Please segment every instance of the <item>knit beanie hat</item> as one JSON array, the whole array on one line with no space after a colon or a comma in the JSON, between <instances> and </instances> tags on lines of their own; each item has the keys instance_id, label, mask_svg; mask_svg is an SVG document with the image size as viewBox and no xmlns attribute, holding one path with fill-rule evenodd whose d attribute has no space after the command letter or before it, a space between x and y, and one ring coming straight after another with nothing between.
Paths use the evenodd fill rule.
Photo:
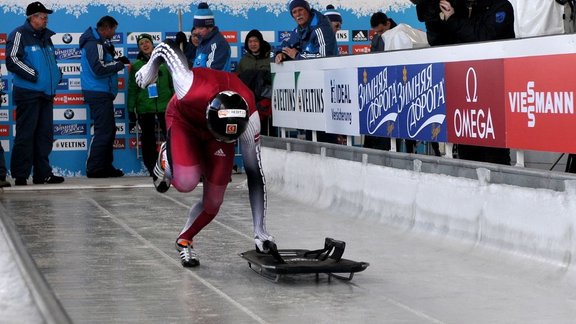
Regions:
<instances>
[{"instance_id":1,"label":"knit beanie hat","mask_svg":"<svg viewBox=\"0 0 576 324\"><path fill-rule=\"evenodd\" d=\"M136 37L137 45L140 45L140 41L143 39L148 39L152 44L154 43L153 39L151 35L146 33L141 33L143 34L140 34Z\"/></svg>"},{"instance_id":2,"label":"knit beanie hat","mask_svg":"<svg viewBox=\"0 0 576 324\"><path fill-rule=\"evenodd\" d=\"M311 11L309 3L305 0L291 0L289 4L289 12L291 13L293 9L297 7L301 7L308 11Z\"/></svg>"},{"instance_id":3,"label":"knit beanie hat","mask_svg":"<svg viewBox=\"0 0 576 324\"><path fill-rule=\"evenodd\" d=\"M213 13L209 8L208 4L206 2L202 2L200 3L199 3L197 8L198 8L194 15L194 19L193 24L194 27L211 27L215 26L215 22Z\"/></svg>"},{"instance_id":4,"label":"knit beanie hat","mask_svg":"<svg viewBox=\"0 0 576 324\"><path fill-rule=\"evenodd\" d=\"M326 10L327 9L323 14L332 22L338 22L342 23L342 18L340 13L336 10L335 10L334 6L330 4L331 5L326 6Z\"/></svg>"}]
</instances>

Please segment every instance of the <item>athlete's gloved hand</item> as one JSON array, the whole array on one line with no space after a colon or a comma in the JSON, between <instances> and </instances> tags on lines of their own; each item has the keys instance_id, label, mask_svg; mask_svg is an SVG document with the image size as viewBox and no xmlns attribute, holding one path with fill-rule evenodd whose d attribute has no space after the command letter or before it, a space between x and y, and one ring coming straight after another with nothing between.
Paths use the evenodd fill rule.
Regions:
<instances>
[{"instance_id":1,"label":"athlete's gloved hand","mask_svg":"<svg viewBox=\"0 0 576 324\"><path fill-rule=\"evenodd\" d=\"M131 123L135 123L137 120L137 116L135 112L129 112L128 116Z\"/></svg>"},{"instance_id":2,"label":"athlete's gloved hand","mask_svg":"<svg viewBox=\"0 0 576 324\"><path fill-rule=\"evenodd\" d=\"M180 32L177 33L175 37L175 42L178 47L182 48L186 47L187 43L187 38L185 33L180 31Z\"/></svg>"},{"instance_id":3,"label":"athlete's gloved hand","mask_svg":"<svg viewBox=\"0 0 576 324\"><path fill-rule=\"evenodd\" d=\"M126 65L129 65L130 64L130 60L125 56L121 56L117 58L116 57L116 61L118 61Z\"/></svg>"}]
</instances>

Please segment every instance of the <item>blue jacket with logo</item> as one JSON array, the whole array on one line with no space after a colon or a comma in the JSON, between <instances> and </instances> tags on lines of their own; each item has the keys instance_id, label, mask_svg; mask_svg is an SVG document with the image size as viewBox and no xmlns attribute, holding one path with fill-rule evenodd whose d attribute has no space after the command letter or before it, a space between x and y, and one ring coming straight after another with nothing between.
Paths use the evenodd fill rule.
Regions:
<instances>
[{"instance_id":1,"label":"blue jacket with logo","mask_svg":"<svg viewBox=\"0 0 576 324\"><path fill-rule=\"evenodd\" d=\"M198 47L196 50L196 56L194 62L193 67L202 67L231 72L231 51L230 46L224 37L219 31L218 27L215 27L206 37L201 39Z\"/></svg>"},{"instance_id":2,"label":"blue jacket with logo","mask_svg":"<svg viewBox=\"0 0 576 324\"><path fill-rule=\"evenodd\" d=\"M55 33L47 28L40 31L35 31L27 20L23 25L11 32L6 43L6 64L8 71L14 74L13 83L17 87L34 92L39 92L49 96L54 96L56 91L57 86L63 76L57 65L54 48L51 38Z\"/></svg>"},{"instance_id":3,"label":"blue jacket with logo","mask_svg":"<svg viewBox=\"0 0 576 324\"><path fill-rule=\"evenodd\" d=\"M81 62L81 81L82 89L87 91L102 92L108 93L115 96L118 92L118 71L124 70L124 64L114 60L114 46L107 40L101 38L96 29L90 27L80 36L80 47L82 55Z\"/></svg>"},{"instance_id":4,"label":"blue jacket with logo","mask_svg":"<svg viewBox=\"0 0 576 324\"><path fill-rule=\"evenodd\" d=\"M297 26L291 33L290 38L282 43L280 47L276 50L276 54L280 53L284 47L294 48L298 49L299 52L295 59L303 59L323 57L334 56L338 56L338 49L335 34L332 29L330 22L324 15L315 9L311 9L311 21L304 28Z\"/></svg>"}]
</instances>

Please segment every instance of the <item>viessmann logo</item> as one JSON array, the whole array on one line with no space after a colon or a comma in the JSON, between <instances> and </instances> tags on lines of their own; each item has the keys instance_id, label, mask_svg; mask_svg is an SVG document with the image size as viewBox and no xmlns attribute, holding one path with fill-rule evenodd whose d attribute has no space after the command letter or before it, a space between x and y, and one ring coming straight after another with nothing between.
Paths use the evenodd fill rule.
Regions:
<instances>
[{"instance_id":1,"label":"viessmann logo","mask_svg":"<svg viewBox=\"0 0 576 324\"><path fill-rule=\"evenodd\" d=\"M84 100L82 95L78 94L57 94L54 98L54 104L57 105L79 105L84 104Z\"/></svg>"},{"instance_id":2,"label":"viessmann logo","mask_svg":"<svg viewBox=\"0 0 576 324\"><path fill-rule=\"evenodd\" d=\"M512 113L526 114L528 118L527 125L530 129L536 126L536 117L539 115L551 115L556 114L561 115L574 114L574 91L551 91L552 89L538 87L536 81L531 80L526 82L526 86L525 91L518 91L508 92L508 97L510 108Z\"/></svg>"}]
</instances>

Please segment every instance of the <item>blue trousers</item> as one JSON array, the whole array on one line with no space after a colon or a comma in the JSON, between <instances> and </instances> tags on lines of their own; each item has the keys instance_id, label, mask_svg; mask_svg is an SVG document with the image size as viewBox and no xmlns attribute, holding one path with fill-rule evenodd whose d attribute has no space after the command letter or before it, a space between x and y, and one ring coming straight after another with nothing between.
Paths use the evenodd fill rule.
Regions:
<instances>
[{"instance_id":1,"label":"blue trousers","mask_svg":"<svg viewBox=\"0 0 576 324\"><path fill-rule=\"evenodd\" d=\"M116 133L116 126L115 122L113 101L115 97L112 93L84 91L85 102L89 105L91 117L94 123L94 130L88 156L86 167L86 172L90 173L109 170L113 168L113 145Z\"/></svg>"},{"instance_id":2,"label":"blue trousers","mask_svg":"<svg viewBox=\"0 0 576 324\"><path fill-rule=\"evenodd\" d=\"M28 99L21 99L15 100L16 106L16 135L14 141L11 157L11 164L10 166L12 178L18 178L27 179L33 171L33 179L44 179L52 174L52 169L49 163L49 156L52 150L53 144L53 103L52 98L39 96Z\"/></svg>"}]
</instances>

